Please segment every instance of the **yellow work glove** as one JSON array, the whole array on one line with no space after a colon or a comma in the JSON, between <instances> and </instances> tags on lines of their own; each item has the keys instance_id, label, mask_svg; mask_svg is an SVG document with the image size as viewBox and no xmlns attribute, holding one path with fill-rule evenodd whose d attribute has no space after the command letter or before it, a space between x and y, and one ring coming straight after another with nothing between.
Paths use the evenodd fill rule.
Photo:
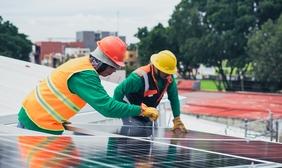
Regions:
<instances>
[{"instance_id":1,"label":"yellow work glove","mask_svg":"<svg viewBox=\"0 0 282 168\"><path fill-rule=\"evenodd\" d=\"M151 107L147 107L143 102L141 105L141 111L140 116L146 117L150 118L151 121L153 121L157 120L159 115L159 111L155 108Z\"/></svg>"},{"instance_id":2,"label":"yellow work glove","mask_svg":"<svg viewBox=\"0 0 282 168\"><path fill-rule=\"evenodd\" d=\"M172 131L178 133L178 132L183 133L187 133L188 132L181 120L180 117L177 117L173 119L173 123L174 125L172 129Z\"/></svg>"}]
</instances>

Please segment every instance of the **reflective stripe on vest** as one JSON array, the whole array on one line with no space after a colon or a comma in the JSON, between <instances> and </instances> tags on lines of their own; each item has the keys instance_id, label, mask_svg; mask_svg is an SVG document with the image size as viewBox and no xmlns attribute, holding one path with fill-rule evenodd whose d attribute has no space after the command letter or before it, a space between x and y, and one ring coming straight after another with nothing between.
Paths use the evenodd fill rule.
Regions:
<instances>
[{"instance_id":1,"label":"reflective stripe on vest","mask_svg":"<svg viewBox=\"0 0 282 168\"><path fill-rule=\"evenodd\" d=\"M144 80L145 85L144 92L144 93L148 91L149 89L149 82L147 73L145 71L141 70L140 72L142 73Z\"/></svg>"},{"instance_id":2,"label":"reflective stripe on vest","mask_svg":"<svg viewBox=\"0 0 282 168\"><path fill-rule=\"evenodd\" d=\"M145 70L139 69L138 68L138 72L142 74L138 74L141 76L143 76L144 80L144 97L149 89L149 82L147 72L143 71ZM124 101L130 104L131 104L127 97L125 95L123 98ZM157 94L157 89L156 92Z\"/></svg>"},{"instance_id":3,"label":"reflective stripe on vest","mask_svg":"<svg viewBox=\"0 0 282 168\"><path fill-rule=\"evenodd\" d=\"M125 96L124 95L123 99L126 103L131 104L127 97Z\"/></svg>"},{"instance_id":4,"label":"reflective stripe on vest","mask_svg":"<svg viewBox=\"0 0 282 168\"><path fill-rule=\"evenodd\" d=\"M148 74L146 74L150 71L150 67L145 66L140 68L139 68L134 72L137 74L142 77L143 77L144 81L144 96L148 94L146 93L149 89L149 83Z\"/></svg>"},{"instance_id":5,"label":"reflective stripe on vest","mask_svg":"<svg viewBox=\"0 0 282 168\"><path fill-rule=\"evenodd\" d=\"M50 76L48 76L47 81L47 83L50 89L58 98L59 99L66 105L71 109L76 112L80 110L80 108L70 100L62 93L58 90L54 84L53 84L51 79Z\"/></svg>"},{"instance_id":6,"label":"reflective stripe on vest","mask_svg":"<svg viewBox=\"0 0 282 168\"><path fill-rule=\"evenodd\" d=\"M39 127L43 129L55 131L60 131L64 130L62 123L70 118L78 112L78 111L87 103L75 94L71 93L69 90L67 80L74 74L81 71L90 70L95 71L90 62L89 61L89 57L85 56L71 60L55 69L52 72L48 77L48 78L40 82L34 91L28 95L28 97L23 101L23 106L27 114L32 121Z\"/></svg>"},{"instance_id":7,"label":"reflective stripe on vest","mask_svg":"<svg viewBox=\"0 0 282 168\"><path fill-rule=\"evenodd\" d=\"M144 92L144 97L148 97L152 96L160 91L158 87L157 81L155 79L154 74L153 65L149 64L148 65L141 67L136 70L136 73L144 78L145 87ZM157 101L159 103L167 89L169 85L172 81L172 80L171 76L168 76L167 80L162 92L161 91L160 96ZM153 77L154 83L157 88L157 90L149 90L149 82L148 73L151 73L152 77Z\"/></svg>"},{"instance_id":8,"label":"reflective stripe on vest","mask_svg":"<svg viewBox=\"0 0 282 168\"><path fill-rule=\"evenodd\" d=\"M36 96L35 94L36 99L45 110L53 117L54 117L55 120L60 123L64 123L62 122L66 119L62 119L64 118L50 106L44 99L41 94L39 90L39 86L37 86L36 89Z\"/></svg>"}]
</instances>

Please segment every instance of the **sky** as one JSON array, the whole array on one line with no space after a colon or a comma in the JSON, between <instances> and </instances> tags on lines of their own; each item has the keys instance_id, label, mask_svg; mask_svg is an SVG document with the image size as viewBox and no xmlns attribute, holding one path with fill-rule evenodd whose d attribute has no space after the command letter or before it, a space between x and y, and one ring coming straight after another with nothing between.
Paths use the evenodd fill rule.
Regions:
<instances>
[{"instance_id":1,"label":"sky","mask_svg":"<svg viewBox=\"0 0 282 168\"><path fill-rule=\"evenodd\" d=\"M44 41L48 40L57 41L75 41L75 33L78 31L95 31L99 30L108 31L118 31L120 35L125 35L128 44L138 42L138 39L133 35L137 33L138 29L139 28L147 26L149 30L150 30L159 23L162 23L166 27L176 5L181 1L179 0L0 0L0 16L3 16L4 21L8 20L18 27L20 33L26 34L31 41Z\"/></svg>"}]
</instances>

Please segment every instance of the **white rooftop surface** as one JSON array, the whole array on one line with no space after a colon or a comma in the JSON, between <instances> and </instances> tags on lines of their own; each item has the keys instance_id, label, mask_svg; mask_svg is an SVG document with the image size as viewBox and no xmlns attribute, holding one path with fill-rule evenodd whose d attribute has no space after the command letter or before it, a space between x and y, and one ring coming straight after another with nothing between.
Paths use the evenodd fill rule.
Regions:
<instances>
[{"instance_id":1,"label":"white rooftop surface","mask_svg":"<svg viewBox=\"0 0 282 168\"><path fill-rule=\"evenodd\" d=\"M6 115L13 114L17 113L21 105L23 99L39 81L45 77L53 68L38 65L23 61L13 59L2 56L0 56L0 74L1 78L0 87L0 94L1 96L0 101L0 105L1 109L0 112L0 116Z\"/></svg>"}]
</instances>

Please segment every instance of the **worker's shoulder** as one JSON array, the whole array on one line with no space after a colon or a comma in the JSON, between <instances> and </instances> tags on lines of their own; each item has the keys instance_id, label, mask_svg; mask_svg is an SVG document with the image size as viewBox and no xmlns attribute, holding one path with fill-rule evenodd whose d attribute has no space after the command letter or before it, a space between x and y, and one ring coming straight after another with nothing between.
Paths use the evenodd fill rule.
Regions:
<instances>
[{"instance_id":1,"label":"worker's shoulder","mask_svg":"<svg viewBox=\"0 0 282 168\"><path fill-rule=\"evenodd\" d=\"M129 74L125 80L126 83L133 83L135 85L141 84L143 80L143 78L134 72L133 72Z\"/></svg>"},{"instance_id":2,"label":"worker's shoulder","mask_svg":"<svg viewBox=\"0 0 282 168\"><path fill-rule=\"evenodd\" d=\"M129 74L128 78L135 79L141 79L142 75L141 74L136 72L137 71L134 71L130 74Z\"/></svg>"},{"instance_id":3,"label":"worker's shoulder","mask_svg":"<svg viewBox=\"0 0 282 168\"><path fill-rule=\"evenodd\" d=\"M136 70L132 72L132 74L136 74L137 76L142 77L146 74L148 73L144 70L145 69L139 68L137 69Z\"/></svg>"},{"instance_id":4,"label":"worker's shoulder","mask_svg":"<svg viewBox=\"0 0 282 168\"><path fill-rule=\"evenodd\" d=\"M79 71L75 73L70 77L72 78L81 79L91 81L98 81L96 80L100 81L100 80L99 76L97 72L92 70L82 70L84 71Z\"/></svg>"}]
</instances>

